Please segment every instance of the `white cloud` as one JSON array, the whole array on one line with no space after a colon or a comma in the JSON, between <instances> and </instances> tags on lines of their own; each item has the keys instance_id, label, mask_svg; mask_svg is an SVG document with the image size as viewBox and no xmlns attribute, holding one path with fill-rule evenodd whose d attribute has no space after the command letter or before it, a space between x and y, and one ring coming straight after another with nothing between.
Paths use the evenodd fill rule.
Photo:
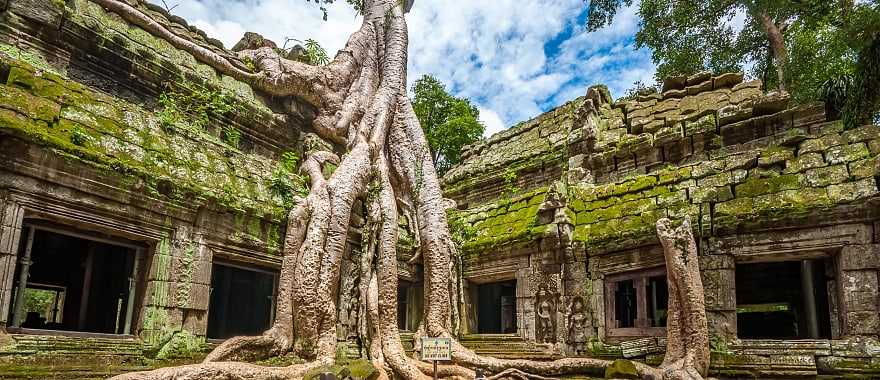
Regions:
<instances>
[{"instance_id":1,"label":"white cloud","mask_svg":"<svg viewBox=\"0 0 880 380\"><path fill-rule=\"evenodd\" d=\"M655 71L648 50L634 50L633 35L638 28L637 4L621 10L613 23L598 32L588 33L578 20L587 7L583 0L510 0L472 1L418 0L407 18L410 33L408 78L411 83L424 74L432 74L442 81L454 95L469 98L479 107L488 132L527 119L584 93L590 84L605 82L618 97L637 80L651 82ZM340 1L328 6L329 21L323 21L321 12L315 3L303 0L185 0L173 11L230 47L247 31L255 31L281 44L286 36L299 39L314 38L332 55L343 46L348 37L359 25L360 21L351 7Z\"/></svg>"},{"instance_id":2,"label":"white cloud","mask_svg":"<svg viewBox=\"0 0 880 380\"><path fill-rule=\"evenodd\" d=\"M493 110L480 107L479 110L480 114L479 117L479 121L485 126L484 135L486 138L490 137L494 134L501 131L507 127L505 125L497 113Z\"/></svg>"}]
</instances>

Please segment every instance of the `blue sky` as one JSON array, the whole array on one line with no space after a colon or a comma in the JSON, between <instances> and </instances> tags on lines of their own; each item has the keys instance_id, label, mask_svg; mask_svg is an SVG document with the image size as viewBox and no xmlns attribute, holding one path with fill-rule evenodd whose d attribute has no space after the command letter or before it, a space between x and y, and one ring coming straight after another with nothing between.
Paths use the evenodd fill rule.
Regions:
<instances>
[{"instance_id":1,"label":"blue sky","mask_svg":"<svg viewBox=\"0 0 880 380\"><path fill-rule=\"evenodd\" d=\"M598 83L607 84L616 98L636 81L652 82L655 69L647 49L635 50L634 35L638 28L637 5L621 10L612 25L593 33L585 31L586 3L582 0L517 0L465 1L417 0L408 17L410 37L408 78L410 83L424 74L433 74L441 80L454 95L470 98L479 108L488 135L532 117L585 93L588 86ZM323 22L321 12L314 3L303 0L166 0L169 5L178 4L173 11L230 47L247 31L255 31L281 44L286 37L300 39L313 38L320 42L332 57L361 22L353 11L343 0L329 6L329 20Z\"/></svg>"}]
</instances>

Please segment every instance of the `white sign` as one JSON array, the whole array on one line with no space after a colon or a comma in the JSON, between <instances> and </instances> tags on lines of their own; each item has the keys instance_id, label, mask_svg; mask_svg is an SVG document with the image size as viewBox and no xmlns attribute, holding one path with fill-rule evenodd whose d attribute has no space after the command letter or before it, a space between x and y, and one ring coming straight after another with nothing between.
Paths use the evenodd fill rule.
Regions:
<instances>
[{"instance_id":1,"label":"white sign","mask_svg":"<svg viewBox=\"0 0 880 380\"><path fill-rule=\"evenodd\" d=\"M427 361L447 361L451 360L451 338L445 337L429 338L431 337L422 337L421 352L421 359Z\"/></svg>"}]
</instances>

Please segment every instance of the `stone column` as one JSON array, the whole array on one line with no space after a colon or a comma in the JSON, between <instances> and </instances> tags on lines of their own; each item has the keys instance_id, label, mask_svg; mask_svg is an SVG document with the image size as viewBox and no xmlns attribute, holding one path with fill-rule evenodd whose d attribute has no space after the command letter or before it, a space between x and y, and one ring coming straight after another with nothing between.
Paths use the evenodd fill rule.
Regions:
<instances>
[{"instance_id":1,"label":"stone column","mask_svg":"<svg viewBox=\"0 0 880 380\"><path fill-rule=\"evenodd\" d=\"M24 213L24 208L20 205L12 200L4 194L0 193L0 328L5 329L11 304L13 286L17 255L22 234L22 228Z\"/></svg>"},{"instance_id":2,"label":"stone column","mask_svg":"<svg viewBox=\"0 0 880 380\"><path fill-rule=\"evenodd\" d=\"M205 244L202 234L194 231L189 225L178 225L174 230L173 235L160 240L155 246L150 263L143 313L141 337L149 344L167 342L168 350L163 349L159 351L160 358L166 350L170 354L182 353L183 350L195 348L205 337L207 329L207 312L209 297L212 252Z\"/></svg>"},{"instance_id":3,"label":"stone column","mask_svg":"<svg viewBox=\"0 0 880 380\"><path fill-rule=\"evenodd\" d=\"M880 270L880 244L865 244L863 245L849 245L842 248L838 263L839 310L842 323L842 332L844 336L858 336L862 335L873 336L880 334L880 296L878 292L878 270Z\"/></svg>"},{"instance_id":4,"label":"stone column","mask_svg":"<svg viewBox=\"0 0 880 380\"><path fill-rule=\"evenodd\" d=\"M735 266L733 256L727 255L704 255L699 258L700 262L702 280L704 288L705 303L709 327L710 336L714 336L729 341L736 339L737 328L736 323L736 299Z\"/></svg>"}]
</instances>

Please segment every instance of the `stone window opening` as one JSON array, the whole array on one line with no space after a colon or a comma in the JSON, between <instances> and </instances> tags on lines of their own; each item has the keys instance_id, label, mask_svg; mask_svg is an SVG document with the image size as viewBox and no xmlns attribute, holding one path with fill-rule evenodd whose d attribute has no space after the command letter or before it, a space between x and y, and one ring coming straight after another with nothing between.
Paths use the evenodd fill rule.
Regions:
<instances>
[{"instance_id":1,"label":"stone window opening","mask_svg":"<svg viewBox=\"0 0 880 380\"><path fill-rule=\"evenodd\" d=\"M213 262L212 270L207 333L207 338L211 340L223 340L234 336L245 335L259 335L270 327L274 319L275 303L278 272L255 267L223 262Z\"/></svg>"},{"instance_id":2,"label":"stone window opening","mask_svg":"<svg viewBox=\"0 0 880 380\"><path fill-rule=\"evenodd\" d=\"M398 329L401 331L406 331L413 332L417 330L421 322L423 303L423 289L421 284L404 280L400 280L398 285L397 300L397 307Z\"/></svg>"},{"instance_id":3,"label":"stone window opening","mask_svg":"<svg viewBox=\"0 0 880 380\"><path fill-rule=\"evenodd\" d=\"M831 314L829 304L829 292L833 287L833 277L828 275L831 264L829 257L799 260L737 264L736 269L736 284L737 334L740 339L830 339L832 335L831 330Z\"/></svg>"},{"instance_id":4,"label":"stone window opening","mask_svg":"<svg viewBox=\"0 0 880 380\"><path fill-rule=\"evenodd\" d=\"M508 281L471 284L471 301L475 306L476 334L517 334L516 279Z\"/></svg>"},{"instance_id":5,"label":"stone window opening","mask_svg":"<svg viewBox=\"0 0 880 380\"><path fill-rule=\"evenodd\" d=\"M665 272L665 268L656 268L647 270L611 275L606 277L605 286L606 334L611 337L660 336L665 334L668 299L668 293Z\"/></svg>"},{"instance_id":6,"label":"stone window opening","mask_svg":"<svg viewBox=\"0 0 880 380\"><path fill-rule=\"evenodd\" d=\"M9 319L9 331L16 333L55 334L84 334L118 336L131 336L140 263L144 246L124 241L108 239L97 235L44 225L26 224L23 230L23 243L20 247L16 267Z\"/></svg>"}]
</instances>

